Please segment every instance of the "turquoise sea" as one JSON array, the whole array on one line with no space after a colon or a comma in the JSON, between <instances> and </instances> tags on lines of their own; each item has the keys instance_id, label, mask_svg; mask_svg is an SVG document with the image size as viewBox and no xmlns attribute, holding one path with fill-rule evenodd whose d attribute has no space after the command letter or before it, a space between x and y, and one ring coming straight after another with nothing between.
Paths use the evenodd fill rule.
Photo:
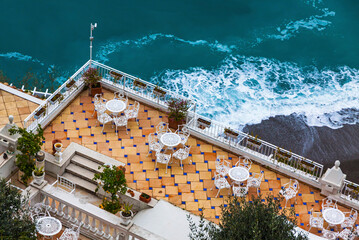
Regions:
<instances>
[{"instance_id":1,"label":"turquoise sea","mask_svg":"<svg viewBox=\"0 0 359 240\"><path fill-rule=\"evenodd\" d=\"M358 54L359 50L359 1L349 0L250 0L201 0L161 1L157 0L109 1L50 1L0 0L0 69L18 86L27 72L34 72L36 77L27 75L26 81L28 85L44 89L56 87L89 59L89 35L90 23L99 23L94 32L94 59L110 66L194 98L200 105L201 112L220 121L240 129L246 124L256 124L274 115L289 115L295 113L302 116L308 126L326 126L333 129L358 122L359 90Z\"/></svg>"}]
</instances>

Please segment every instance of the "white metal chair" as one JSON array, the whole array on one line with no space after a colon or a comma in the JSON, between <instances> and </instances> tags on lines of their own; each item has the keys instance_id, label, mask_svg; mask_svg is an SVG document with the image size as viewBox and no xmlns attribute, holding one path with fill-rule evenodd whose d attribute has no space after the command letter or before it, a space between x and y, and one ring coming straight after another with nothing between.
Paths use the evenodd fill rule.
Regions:
<instances>
[{"instance_id":1,"label":"white metal chair","mask_svg":"<svg viewBox=\"0 0 359 240\"><path fill-rule=\"evenodd\" d=\"M247 182L247 186L249 187L253 187L257 189L257 195L259 195L259 193L258 189L260 188L262 180L264 176L264 173L253 173L251 177L248 178Z\"/></svg>"},{"instance_id":2,"label":"white metal chair","mask_svg":"<svg viewBox=\"0 0 359 240\"><path fill-rule=\"evenodd\" d=\"M32 207L30 208L31 212L31 218L34 223L36 223L37 220L42 217L51 216L48 210L50 208L43 203L37 203Z\"/></svg>"},{"instance_id":3,"label":"white metal chair","mask_svg":"<svg viewBox=\"0 0 359 240\"><path fill-rule=\"evenodd\" d=\"M336 240L339 234L339 233L335 231L331 231L324 228L320 231L322 231L323 238L324 237L331 240Z\"/></svg>"},{"instance_id":4,"label":"white metal chair","mask_svg":"<svg viewBox=\"0 0 359 240\"><path fill-rule=\"evenodd\" d=\"M310 218L309 223L310 227L308 231L308 232L310 231L312 227L320 229L323 229L324 221L323 217L321 212L313 212L313 207L310 211Z\"/></svg>"},{"instance_id":5,"label":"white metal chair","mask_svg":"<svg viewBox=\"0 0 359 240\"><path fill-rule=\"evenodd\" d=\"M337 201L332 201L334 200L328 197L326 199L325 197L322 201L322 209L323 211L329 208L333 208L337 209L338 208L337 205Z\"/></svg>"},{"instance_id":6,"label":"white metal chair","mask_svg":"<svg viewBox=\"0 0 359 240\"><path fill-rule=\"evenodd\" d=\"M352 228L354 225L358 216L358 212L354 209L350 209L352 210L349 212L344 212L345 218L344 222L341 225L342 228Z\"/></svg>"},{"instance_id":7,"label":"white metal chair","mask_svg":"<svg viewBox=\"0 0 359 240\"><path fill-rule=\"evenodd\" d=\"M222 175L222 176L226 176L228 173L231 167L231 163L230 162L225 160L224 157L225 156L218 156L215 163L216 163L216 172Z\"/></svg>"},{"instance_id":8,"label":"white metal chair","mask_svg":"<svg viewBox=\"0 0 359 240\"><path fill-rule=\"evenodd\" d=\"M171 132L171 131L168 126L168 123L162 122L160 122L156 127L156 132L159 140L164 133Z\"/></svg>"},{"instance_id":9,"label":"white metal chair","mask_svg":"<svg viewBox=\"0 0 359 240\"><path fill-rule=\"evenodd\" d=\"M192 147L188 146L183 147L185 148L181 148L172 154L172 158L173 157L177 159L180 160L180 164L182 169L183 169L183 160L187 159L189 156L190 148Z\"/></svg>"},{"instance_id":10,"label":"white metal chair","mask_svg":"<svg viewBox=\"0 0 359 240\"><path fill-rule=\"evenodd\" d=\"M135 101L133 105L128 106L128 107L124 112L128 119L135 119L137 123L138 126L139 124L137 119L140 106L139 102Z\"/></svg>"},{"instance_id":11,"label":"white metal chair","mask_svg":"<svg viewBox=\"0 0 359 240\"><path fill-rule=\"evenodd\" d=\"M80 230L82 223L79 224L81 225L75 226L77 225L73 225L72 228L66 228L58 240L78 240L80 235Z\"/></svg>"},{"instance_id":12,"label":"white metal chair","mask_svg":"<svg viewBox=\"0 0 359 240\"><path fill-rule=\"evenodd\" d=\"M237 167L243 167L247 169L249 171L252 165L252 161L248 158L244 158L241 162L240 158L239 161L234 165Z\"/></svg>"},{"instance_id":13,"label":"white metal chair","mask_svg":"<svg viewBox=\"0 0 359 240\"><path fill-rule=\"evenodd\" d=\"M125 102L126 107L128 103L128 98L126 94L122 91L117 91L119 92L114 92L114 99L123 101L124 102Z\"/></svg>"},{"instance_id":14,"label":"white metal chair","mask_svg":"<svg viewBox=\"0 0 359 240\"><path fill-rule=\"evenodd\" d=\"M92 115L93 118L94 115L96 111L99 114L101 114L105 112L106 111L106 107L104 103L105 99L102 98L102 94L96 94L94 98L94 105L95 109Z\"/></svg>"},{"instance_id":15,"label":"white metal chair","mask_svg":"<svg viewBox=\"0 0 359 240\"><path fill-rule=\"evenodd\" d=\"M241 184L237 186L234 185L232 186L233 194L238 197L246 197L246 196L248 193L248 185L245 185Z\"/></svg>"},{"instance_id":16,"label":"white metal chair","mask_svg":"<svg viewBox=\"0 0 359 240\"><path fill-rule=\"evenodd\" d=\"M102 124L103 125L102 129L102 133L103 132L105 125L105 124L113 121L112 117L110 117L107 113L103 113L99 115L98 114L97 119L99 121L96 121ZM97 122L96 124L97 127Z\"/></svg>"},{"instance_id":17,"label":"white metal chair","mask_svg":"<svg viewBox=\"0 0 359 240\"><path fill-rule=\"evenodd\" d=\"M290 179L290 181L282 186L282 189L278 192L282 195L283 195L286 200L285 207L286 207L288 200L293 198L296 197L297 194L299 189L299 185L298 181L294 179Z\"/></svg>"},{"instance_id":18,"label":"white metal chair","mask_svg":"<svg viewBox=\"0 0 359 240\"><path fill-rule=\"evenodd\" d=\"M167 174L167 170L169 162L171 159L171 154L166 154L158 152L156 152L156 160L155 167L154 171L156 171L157 165L157 163L165 164L166 166L166 172Z\"/></svg>"},{"instance_id":19,"label":"white metal chair","mask_svg":"<svg viewBox=\"0 0 359 240\"><path fill-rule=\"evenodd\" d=\"M163 145L162 143L158 141L158 139L156 135L153 134L155 133L150 133L148 137L149 145L149 152L147 156L149 155L152 150L152 154L154 152L158 153L156 152L161 152L162 148L163 150Z\"/></svg>"},{"instance_id":20,"label":"white metal chair","mask_svg":"<svg viewBox=\"0 0 359 240\"><path fill-rule=\"evenodd\" d=\"M120 117L115 117L114 116L113 121L116 127L116 135L118 135L118 133L117 128L119 127L123 127L123 125L126 129L126 134L128 134L127 127L128 120L126 116L118 116Z\"/></svg>"},{"instance_id":21,"label":"white metal chair","mask_svg":"<svg viewBox=\"0 0 359 240\"><path fill-rule=\"evenodd\" d=\"M354 231L349 228L346 228L342 230L338 235L338 237L339 237L346 240L354 240L356 236L355 229Z\"/></svg>"},{"instance_id":22,"label":"white metal chair","mask_svg":"<svg viewBox=\"0 0 359 240\"><path fill-rule=\"evenodd\" d=\"M231 187L231 186L226 179L227 178L225 178L220 174L216 174L215 172L215 176L214 183L215 187L219 189L218 190L216 197L218 197L220 190L227 188L230 189ZM212 187L211 190L213 189Z\"/></svg>"},{"instance_id":23,"label":"white metal chair","mask_svg":"<svg viewBox=\"0 0 359 240\"><path fill-rule=\"evenodd\" d=\"M181 125L180 125L176 131L175 133L179 135L181 139L181 144L184 145L185 145L190 135L189 131L187 131L187 128L185 126Z\"/></svg>"}]
</instances>

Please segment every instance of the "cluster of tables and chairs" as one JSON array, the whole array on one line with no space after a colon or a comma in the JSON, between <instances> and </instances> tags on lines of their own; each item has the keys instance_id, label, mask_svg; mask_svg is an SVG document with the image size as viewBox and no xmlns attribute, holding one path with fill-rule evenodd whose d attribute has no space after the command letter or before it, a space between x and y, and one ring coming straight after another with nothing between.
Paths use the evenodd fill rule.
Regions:
<instances>
[{"instance_id":1,"label":"cluster of tables and chairs","mask_svg":"<svg viewBox=\"0 0 359 240\"><path fill-rule=\"evenodd\" d=\"M48 238L53 239L53 236L59 234L62 229L62 223L56 218L51 216L49 212L48 208L45 204L41 203L36 203L31 208L31 216L32 220L35 224L38 234L44 237L44 238ZM80 233L81 224L79 225L73 225L72 228L65 228L65 229L58 240L78 240Z\"/></svg>"},{"instance_id":2,"label":"cluster of tables and chairs","mask_svg":"<svg viewBox=\"0 0 359 240\"><path fill-rule=\"evenodd\" d=\"M177 130L174 132L172 132L167 123L161 122L156 126L156 133L150 133L148 137L149 143L149 154L155 154L156 157L155 170L157 169L157 165L158 163L166 165L166 174L169 163L172 163L173 159L174 158L180 161L180 165L183 170L183 161L189 157L190 147L185 145L190 135L188 129L183 125L179 125Z\"/></svg>"},{"instance_id":3,"label":"cluster of tables and chairs","mask_svg":"<svg viewBox=\"0 0 359 240\"><path fill-rule=\"evenodd\" d=\"M310 224L309 232L311 228L316 228L321 230L324 237L328 239L337 239L338 237L343 239L352 240L356 237L356 234L359 234L359 228L354 226L358 216L358 212L354 209L349 212L342 212L339 208L338 210L337 202L329 197L322 200L322 208L320 212L314 212L312 208L310 213L310 217L309 226Z\"/></svg>"},{"instance_id":4,"label":"cluster of tables and chairs","mask_svg":"<svg viewBox=\"0 0 359 240\"><path fill-rule=\"evenodd\" d=\"M245 197L248 193L249 186L257 189L257 193L259 194L259 188L264 175L263 173L253 173L251 176L249 171L252 165L252 161L248 158L240 159L233 168L231 162L224 159L224 156L219 156L216 160L216 171L214 175L214 182L215 186L218 190L216 197L217 197L222 189L232 189L234 196ZM228 180L227 175L229 178Z\"/></svg>"},{"instance_id":5,"label":"cluster of tables and chairs","mask_svg":"<svg viewBox=\"0 0 359 240\"><path fill-rule=\"evenodd\" d=\"M140 105L136 100L133 105L128 105L128 99L127 95L123 92L114 92L114 99L108 100L103 98L102 94L96 94L94 98L94 103L95 109L94 113L97 112L97 122L103 125L102 130L103 131L106 123L113 123L116 127L116 134L118 134L117 127L125 127L128 135L127 128L127 124L129 119L135 119L138 125L138 121L137 119Z\"/></svg>"}]
</instances>

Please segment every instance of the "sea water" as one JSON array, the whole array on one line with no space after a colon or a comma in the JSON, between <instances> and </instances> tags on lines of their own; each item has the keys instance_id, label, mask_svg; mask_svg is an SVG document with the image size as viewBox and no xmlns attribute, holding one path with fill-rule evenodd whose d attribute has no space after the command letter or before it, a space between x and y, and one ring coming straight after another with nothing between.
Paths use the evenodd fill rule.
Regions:
<instances>
[{"instance_id":1,"label":"sea water","mask_svg":"<svg viewBox=\"0 0 359 240\"><path fill-rule=\"evenodd\" d=\"M358 57L359 43L359 1L352 0L250 0L221 0L117 1L29 1L21 0L9 1L1 0L0 5L0 70L16 84L20 85L26 82L28 87L55 89L89 59L89 33L90 23L99 23L94 31L93 54L95 60L195 99L199 103L199 112L239 130L246 124L256 124L272 116L296 114L301 115L309 126L327 126L331 128L339 128L346 124L358 123L359 89ZM29 71L37 74L23 78Z\"/></svg>"}]
</instances>

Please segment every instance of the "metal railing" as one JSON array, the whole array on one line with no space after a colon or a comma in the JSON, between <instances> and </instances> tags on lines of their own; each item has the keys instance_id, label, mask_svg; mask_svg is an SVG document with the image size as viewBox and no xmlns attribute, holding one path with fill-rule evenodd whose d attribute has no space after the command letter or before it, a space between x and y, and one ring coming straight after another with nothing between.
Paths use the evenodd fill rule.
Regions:
<instances>
[{"instance_id":1,"label":"metal railing","mask_svg":"<svg viewBox=\"0 0 359 240\"><path fill-rule=\"evenodd\" d=\"M74 74L65 82L53 93L43 103L24 120L24 126L30 131L34 131L37 127L39 123L41 126L49 115L53 115L60 106L67 103L69 98L74 97L73 94L83 83L82 79L82 74L86 71L90 64L90 60L86 63ZM52 100L57 94L61 94L62 97L58 100L53 102ZM70 87L65 87L74 79L75 84Z\"/></svg>"},{"instance_id":2,"label":"metal railing","mask_svg":"<svg viewBox=\"0 0 359 240\"><path fill-rule=\"evenodd\" d=\"M197 137L201 137L204 139L211 139L230 150L238 150L244 153L248 153L259 157L264 161L269 163L267 164L271 166L275 165L277 169L284 169L288 171L296 173L311 180L318 181L322 174L323 170L323 165L305 158L299 155L283 149L243 132L230 129L223 125L206 117L196 114L191 114L192 118L188 123L188 127Z\"/></svg>"},{"instance_id":3,"label":"metal railing","mask_svg":"<svg viewBox=\"0 0 359 240\"><path fill-rule=\"evenodd\" d=\"M341 190L341 197L354 203L359 204L359 185L348 180L344 180L344 182L343 186Z\"/></svg>"},{"instance_id":4,"label":"metal railing","mask_svg":"<svg viewBox=\"0 0 359 240\"><path fill-rule=\"evenodd\" d=\"M190 106L189 111L195 111L195 102L188 98L171 91L163 88L151 83L141 79L105 65L95 61L91 61L91 67L97 68L99 72L102 77L102 81L112 85L127 92L135 95L153 103L161 105L163 108L167 109L167 101L172 98L182 99L189 102Z\"/></svg>"}]
</instances>

